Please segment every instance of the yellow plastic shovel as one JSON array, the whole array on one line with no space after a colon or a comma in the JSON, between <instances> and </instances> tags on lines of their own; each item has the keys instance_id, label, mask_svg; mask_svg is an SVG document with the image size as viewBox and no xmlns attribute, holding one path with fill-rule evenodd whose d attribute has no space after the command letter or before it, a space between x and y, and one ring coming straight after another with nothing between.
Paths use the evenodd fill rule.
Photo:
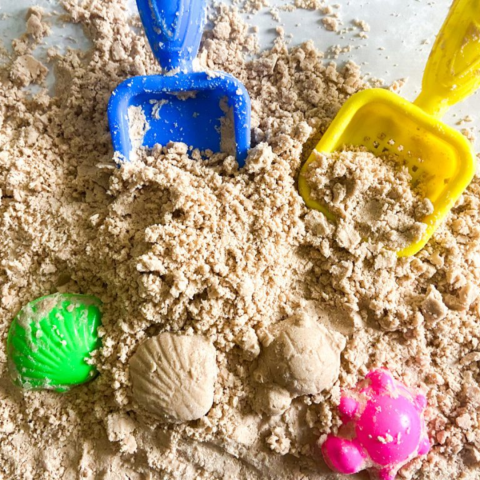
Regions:
<instances>
[{"instance_id":1,"label":"yellow plastic shovel","mask_svg":"<svg viewBox=\"0 0 480 480\"><path fill-rule=\"evenodd\" d=\"M437 37L428 61L422 83L422 91L413 104L385 89L368 89L355 94L345 103L316 147L316 151L328 153L338 150L347 145L363 146L376 155L388 152L395 153L402 164L406 164L414 181L421 181L426 196L433 203L434 211L422 220L428 226L422 238L398 252L398 256L411 256L421 250L471 181L475 173L476 159L472 146L460 133L439 120L450 106L468 97L480 86L480 0L454 0L448 15ZM310 189L303 174L308 166L316 158L313 152L302 167L298 182L300 192L308 207L320 210L331 220L336 219L324 206L310 197Z\"/></svg>"}]
</instances>

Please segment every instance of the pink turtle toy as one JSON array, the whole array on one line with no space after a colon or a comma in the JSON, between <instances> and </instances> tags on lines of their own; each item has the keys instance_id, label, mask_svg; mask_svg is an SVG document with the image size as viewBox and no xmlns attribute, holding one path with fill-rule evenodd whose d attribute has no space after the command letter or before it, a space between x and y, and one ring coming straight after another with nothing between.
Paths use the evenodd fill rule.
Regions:
<instances>
[{"instance_id":1,"label":"pink turtle toy","mask_svg":"<svg viewBox=\"0 0 480 480\"><path fill-rule=\"evenodd\" d=\"M387 369L379 369L369 372L364 381L358 383L355 389L342 393L339 410L343 424L340 428L338 436L328 435L321 448L324 459L331 469L344 474L353 474L367 468L372 479L393 480L400 468L417 456L426 454L430 448L430 443L427 435L423 414L426 407L426 398L423 394L410 389L394 379Z\"/></svg>"}]
</instances>

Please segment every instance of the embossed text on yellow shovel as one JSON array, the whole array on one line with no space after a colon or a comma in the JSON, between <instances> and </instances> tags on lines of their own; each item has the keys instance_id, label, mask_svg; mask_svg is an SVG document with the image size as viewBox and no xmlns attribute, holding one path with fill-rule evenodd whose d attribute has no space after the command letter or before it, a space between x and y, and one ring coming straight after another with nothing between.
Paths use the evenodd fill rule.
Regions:
<instances>
[{"instance_id":1,"label":"embossed text on yellow shovel","mask_svg":"<svg viewBox=\"0 0 480 480\"><path fill-rule=\"evenodd\" d=\"M475 173L476 157L471 145L460 133L439 120L450 106L468 97L480 86L480 0L455 0L435 42L424 73L422 91L413 104L385 89L369 89L353 95L344 105L316 147L316 151L328 153L338 150L347 145L364 146L376 155L388 152L395 153L401 162L406 164L414 181L422 181L422 190L435 206L433 213L424 218L427 228L421 239L398 252L399 257L414 255L424 246L471 181ZM308 166L316 158L314 151L303 166L298 180L300 192L308 207L320 210L333 220L333 215L320 203L310 197L310 190L303 174Z\"/></svg>"}]
</instances>

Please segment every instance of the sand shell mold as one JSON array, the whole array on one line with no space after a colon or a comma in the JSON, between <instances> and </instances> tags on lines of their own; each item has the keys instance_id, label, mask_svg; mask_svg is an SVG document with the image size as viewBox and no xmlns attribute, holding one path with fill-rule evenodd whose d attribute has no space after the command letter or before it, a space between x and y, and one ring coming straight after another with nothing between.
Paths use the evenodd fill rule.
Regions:
<instances>
[{"instance_id":1,"label":"sand shell mold","mask_svg":"<svg viewBox=\"0 0 480 480\"><path fill-rule=\"evenodd\" d=\"M88 295L55 293L35 300L24 306L13 321L9 331L7 342L8 370L13 382L26 389L52 389L60 392L93 379L97 373L96 367L88 362L91 353L102 346L96 330L101 324L100 300Z\"/></svg>"},{"instance_id":2,"label":"sand shell mold","mask_svg":"<svg viewBox=\"0 0 480 480\"><path fill-rule=\"evenodd\" d=\"M133 389L133 398L141 408L161 420L170 423L180 423L198 419L204 416L210 409L213 403L214 387L217 375L216 352L214 346L201 336L197 335L190 336L167 333L163 333L144 342L130 360L130 373Z\"/></svg>"},{"instance_id":3,"label":"sand shell mold","mask_svg":"<svg viewBox=\"0 0 480 480\"><path fill-rule=\"evenodd\" d=\"M274 415L283 413L290 405L292 400L300 395L315 394L331 389L338 378L340 367L340 355L345 346L345 338L340 334L330 330L313 320L305 316L295 316L274 326L266 342L258 361L258 366L252 375L257 383L257 393L255 403L255 409L260 412Z\"/></svg>"}]
</instances>

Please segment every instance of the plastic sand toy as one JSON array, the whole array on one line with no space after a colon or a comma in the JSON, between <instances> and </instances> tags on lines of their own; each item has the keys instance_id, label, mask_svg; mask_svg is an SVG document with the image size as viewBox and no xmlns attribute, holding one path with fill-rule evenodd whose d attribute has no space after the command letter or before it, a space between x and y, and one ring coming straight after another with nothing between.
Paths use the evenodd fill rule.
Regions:
<instances>
[{"instance_id":1,"label":"plastic sand toy","mask_svg":"<svg viewBox=\"0 0 480 480\"><path fill-rule=\"evenodd\" d=\"M139 146L152 147L156 144L166 145L170 141L183 142L192 147L217 152L225 152L236 155L239 165L243 167L250 145L250 99L247 91L241 82L225 72L203 70L194 62L199 46L206 18L206 0L137 0L137 5L144 28L153 52L162 67L163 74L133 77L122 82L112 94L108 109L108 116L113 145L118 157L124 161L132 160L132 152ZM144 135L137 142L132 136L129 120L131 109L140 109L145 125Z\"/></svg>"},{"instance_id":2,"label":"plastic sand toy","mask_svg":"<svg viewBox=\"0 0 480 480\"><path fill-rule=\"evenodd\" d=\"M424 194L433 204L434 211L422 220L428 227L420 239L397 252L398 256L410 256L422 249L472 180L476 166L475 153L471 145L459 132L440 121L449 107L471 95L480 85L480 8L477 0L455 0L432 49L423 78L422 91L413 104L388 90L380 89L368 89L353 95L343 106L315 149L319 152L330 153L346 146L364 146L374 154L394 153L400 162L408 167L414 183L421 186ZM300 192L308 207L322 211L331 221L336 219L320 202L310 196L311 191L303 174L316 157L314 151L302 168L298 182Z\"/></svg>"},{"instance_id":3,"label":"plastic sand toy","mask_svg":"<svg viewBox=\"0 0 480 480\"><path fill-rule=\"evenodd\" d=\"M8 334L7 343L8 369L12 380L18 385L26 389L52 389L60 392L67 391L70 387L84 383L94 378L97 373L96 367L86 362L92 352L101 346L97 330L101 323L100 301L95 297L86 295L57 293L34 300L25 306L18 314L13 321Z\"/></svg>"},{"instance_id":4,"label":"plastic sand toy","mask_svg":"<svg viewBox=\"0 0 480 480\"><path fill-rule=\"evenodd\" d=\"M387 369L379 369L370 372L363 381L358 384L355 389L342 393L339 409L343 424L337 436L330 434L320 448L326 462L331 469L344 474L353 474L365 469L369 471L372 479L393 480L400 468L417 456L425 455L430 450L430 442L427 435L423 414L426 407L426 397L421 393L409 388L394 379Z\"/></svg>"}]
</instances>

